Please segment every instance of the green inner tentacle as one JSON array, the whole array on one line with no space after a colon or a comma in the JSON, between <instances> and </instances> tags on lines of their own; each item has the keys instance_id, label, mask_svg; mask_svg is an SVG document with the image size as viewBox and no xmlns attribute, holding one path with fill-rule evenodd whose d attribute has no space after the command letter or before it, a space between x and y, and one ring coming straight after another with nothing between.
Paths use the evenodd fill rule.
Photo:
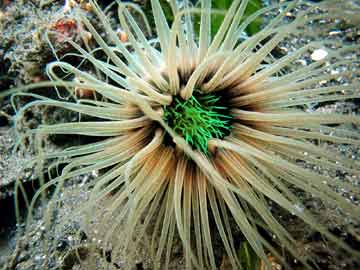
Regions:
<instances>
[{"instance_id":1,"label":"green inner tentacle","mask_svg":"<svg viewBox=\"0 0 360 270\"><path fill-rule=\"evenodd\" d=\"M182 136L192 147L208 155L208 140L212 138L222 138L230 133L231 127L231 121L232 117L230 116L226 107L221 104L220 98L215 95L196 95L196 94L187 100L184 100L180 97L175 97L171 105L163 107L165 112L164 117L165 121L173 128L175 132Z\"/></svg>"}]
</instances>

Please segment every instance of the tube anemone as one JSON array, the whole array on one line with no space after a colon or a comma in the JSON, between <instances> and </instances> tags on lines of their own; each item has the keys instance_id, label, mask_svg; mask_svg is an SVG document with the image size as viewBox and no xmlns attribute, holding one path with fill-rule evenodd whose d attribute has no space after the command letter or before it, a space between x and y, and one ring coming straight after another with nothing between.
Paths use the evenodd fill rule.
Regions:
<instances>
[{"instance_id":1,"label":"tube anemone","mask_svg":"<svg viewBox=\"0 0 360 270\"><path fill-rule=\"evenodd\" d=\"M175 20L169 27L158 0L151 0L157 35L156 39L148 39L124 3L118 1L118 16L122 27L128 36L128 44L122 44L105 15L94 1L90 1L106 35L98 32L85 16L78 15L107 59L96 58L94 52L85 50L72 41L68 40L84 60L92 64L101 76L96 77L68 63L61 61L50 63L47 68L51 81L28 86L21 89L53 86L66 88L72 94L76 88L89 89L102 97L102 101L95 100L59 101L41 97L18 111L17 118L30 106L55 106L93 117L98 120L40 126L31 132L38 134L77 134L105 138L97 142L76 147L54 154L43 154L46 159L65 158L66 165L59 176L43 186L42 191L52 185L57 185L56 194L68 179L95 170L108 169L97 178L88 203L80 209L91 209L109 193L113 195L102 222L111 225L105 237L105 243L110 243L112 238L123 239L112 247L114 257L118 248L137 249L129 242L142 239L151 223L152 243L154 250L154 268L168 269L174 239L178 234L184 249L186 269L217 269L213 247L215 230L219 235L233 269L241 269L234 242L234 225L239 229L256 254L270 267L266 252L270 250L276 257L277 251L260 230L264 229L276 238L281 246L310 268L307 259L299 254L296 241L270 212L268 202L272 201L301 219L311 227L353 254L360 255L335 237L304 208L294 190L301 190L318 198L327 204L338 206L358 221L360 216L360 209L333 190L333 186L351 188L355 193L359 190L344 182L336 181L304 167L303 163L334 170L339 169L352 175L360 175L359 162L315 144L314 140L333 144L360 145L359 134L343 127L339 124L360 125L359 116L334 113L311 112L305 109L308 104L359 98L359 82L355 79L346 84L322 85L318 82L344 77L357 76L358 72L342 71L333 74L329 70L352 63L352 59L341 59L344 53L358 51L359 45L343 46L339 49L326 48L328 54L326 58L303 66L295 66L293 62L326 45L321 42L311 42L281 58L274 58L271 54L275 47L293 34L299 34L309 22L329 17L329 14L314 12L315 8L310 6L299 12L293 21L285 20L285 14L296 6L300 1L280 5L282 11L259 32L241 42L239 36L252 21L279 6L267 7L242 20L248 1L234 0L215 36L211 36L211 1L201 0L199 8L192 7L190 1L184 0L181 8L173 0L169 0ZM200 15L199 35L195 35L193 18L195 13ZM67 73L66 79L76 76L77 80L61 79L56 72L58 68ZM124 226L121 235L114 235L120 225ZM135 228L141 224L141 231L135 233Z\"/></svg>"}]
</instances>

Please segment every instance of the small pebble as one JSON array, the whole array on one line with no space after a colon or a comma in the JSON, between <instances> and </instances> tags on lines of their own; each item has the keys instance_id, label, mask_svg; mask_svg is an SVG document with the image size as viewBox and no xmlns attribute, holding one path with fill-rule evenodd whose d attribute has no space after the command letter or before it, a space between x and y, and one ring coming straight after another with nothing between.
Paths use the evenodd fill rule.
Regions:
<instances>
[{"instance_id":1,"label":"small pebble","mask_svg":"<svg viewBox=\"0 0 360 270\"><path fill-rule=\"evenodd\" d=\"M319 61L324 59L328 54L328 52L326 50L322 49L316 49L311 55L311 59L315 61Z\"/></svg>"}]
</instances>

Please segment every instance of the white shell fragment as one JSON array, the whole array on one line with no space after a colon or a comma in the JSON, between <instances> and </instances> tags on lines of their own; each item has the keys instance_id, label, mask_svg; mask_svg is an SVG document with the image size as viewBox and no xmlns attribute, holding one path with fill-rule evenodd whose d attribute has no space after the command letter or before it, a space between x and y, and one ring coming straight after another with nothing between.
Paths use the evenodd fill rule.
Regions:
<instances>
[{"instance_id":1,"label":"white shell fragment","mask_svg":"<svg viewBox=\"0 0 360 270\"><path fill-rule=\"evenodd\" d=\"M325 58L328 54L328 52L326 50L322 49L316 49L311 55L311 59L315 61L319 61Z\"/></svg>"}]
</instances>

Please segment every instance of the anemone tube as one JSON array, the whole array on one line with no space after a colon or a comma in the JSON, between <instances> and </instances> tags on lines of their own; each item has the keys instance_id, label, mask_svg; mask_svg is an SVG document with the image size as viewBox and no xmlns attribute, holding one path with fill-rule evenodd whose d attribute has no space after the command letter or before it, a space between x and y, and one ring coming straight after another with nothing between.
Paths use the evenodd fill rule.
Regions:
<instances>
[{"instance_id":1,"label":"anemone tube","mask_svg":"<svg viewBox=\"0 0 360 270\"><path fill-rule=\"evenodd\" d=\"M174 0L169 1L175 18L173 24L169 26L158 0L151 0L152 11L156 27L157 39L149 39L129 11L126 4L118 1L118 17L130 41L124 45L95 1L90 1L101 23L108 42L83 15L78 16L98 45L98 49L106 55L107 60L96 58L93 53L68 40L82 58L101 72L99 78L63 61L48 63L47 70L51 81L25 86L17 91L52 86L65 88L72 94L76 88L91 89L104 100L91 99L55 100L35 95L38 99L21 108L15 116L19 119L30 106L55 106L93 117L99 120L38 126L29 132L42 135L57 134L75 134L104 137L101 141L64 150L59 153L42 155L43 159L64 158L66 165L59 176L44 184L33 200L31 208L42 192L54 184L57 188L55 195L68 179L96 170L110 168L98 177L88 202L78 210L89 210L109 194L113 192L113 200L108 206L103 222L111 225L104 239L104 243L110 243L112 238L123 239L112 247L114 258L120 248L136 249L129 244L134 237L138 242L146 233L146 228L155 220L151 245L154 251L154 268L168 269L172 246L176 233L180 237L184 250L186 269L217 269L213 247L213 231L210 227L211 218L234 270L242 268L235 249L232 222L236 225L258 256L270 267L266 249L281 258L276 249L258 230L262 228L275 237L284 248L307 267L311 268L308 259L299 255L296 241L269 211L268 201L272 201L302 220L312 228L356 256L360 255L334 236L304 208L291 187L295 187L320 199L327 204L336 205L359 221L360 210L324 183L331 179L299 165L295 160L330 169L340 169L352 175L360 175L359 163L313 143L317 140L333 144L360 145L358 133L336 125L346 123L360 125L360 117L348 114L310 112L303 109L309 104L359 98L359 82L356 78L347 84L323 86L318 82L357 75L359 71L342 71L333 75L327 70L349 64L354 60L342 58L342 53L358 51L359 45L330 49L326 58L304 66L297 66L292 63L313 50L324 47L324 43L314 41L276 60L270 53L279 43L295 34L299 34L310 21L328 18L330 14L316 13L313 6L299 11L294 21L285 20L285 14L298 5L299 1L264 8L242 19L248 0L234 0L215 36L211 37L211 1L201 0L199 9L185 0L180 8ZM281 12L259 32L241 42L238 37L252 21L268 12L280 8ZM357 193L358 189L345 182L335 181L331 184L339 188L346 187ZM193 14L200 15L200 29L198 38L194 30ZM120 224L125 226L121 235L114 235ZM66 79L57 75L58 68L67 73ZM143 229L135 235L134 228L141 223ZM199 99L212 101L206 106Z\"/></svg>"}]
</instances>

